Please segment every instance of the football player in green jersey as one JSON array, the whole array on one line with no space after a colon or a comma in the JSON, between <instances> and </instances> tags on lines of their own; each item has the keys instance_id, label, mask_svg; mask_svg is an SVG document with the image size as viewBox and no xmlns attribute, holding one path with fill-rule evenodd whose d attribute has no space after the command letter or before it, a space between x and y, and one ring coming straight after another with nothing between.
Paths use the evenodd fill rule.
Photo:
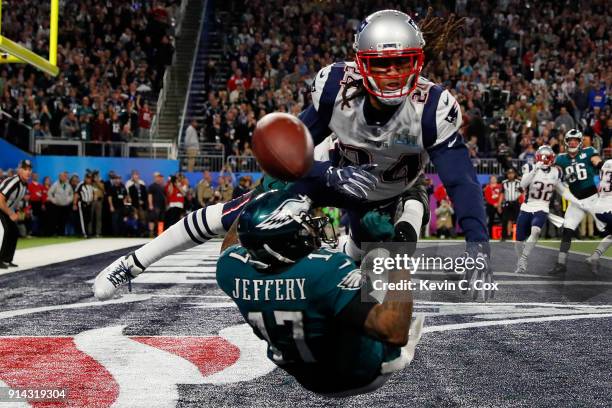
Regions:
<instances>
[{"instance_id":1,"label":"football player in green jersey","mask_svg":"<svg viewBox=\"0 0 612 408\"><path fill-rule=\"evenodd\" d=\"M405 367L412 359L422 326L422 316L411 325L412 299L409 289L388 291L383 303L362 301L360 290L362 286L361 272L350 257L337 251L321 248L321 239L326 240L323 229L327 217L311 218L308 214L311 203L308 198L285 191L272 191L260 195L245 206L237 221L237 228L232 228L225 239L217 266L217 282L224 292L235 302L244 318L252 327L256 335L268 343L268 357L306 388L317 393L330 396L346 396L369 392L383 385L392 373ZM391 271L390 282L402 282L411 278L408 270Z\"/></svg>"},{"instance_id":2,"label":"football player in green jersey","mask_svg":"<svg viewBox=\"0 0 612 408\"><path fill-rule=\"evenodd\" d=\"M582 220L586 211L591 212L597 198L597 188L594 178L603 164L602 160L597 150L590 146L583 148L583 135L579 130L573 129L565 134L564 141L566 149L566 153L559 154L554 162L563 172L564 180L569 186L570 191L580 202L580 206L575 203L570 202L564 217L562 236L557 264L548 272L555 275L563 275L566 271L566 260L575 230Z\"/></svg>"}]
</instances>

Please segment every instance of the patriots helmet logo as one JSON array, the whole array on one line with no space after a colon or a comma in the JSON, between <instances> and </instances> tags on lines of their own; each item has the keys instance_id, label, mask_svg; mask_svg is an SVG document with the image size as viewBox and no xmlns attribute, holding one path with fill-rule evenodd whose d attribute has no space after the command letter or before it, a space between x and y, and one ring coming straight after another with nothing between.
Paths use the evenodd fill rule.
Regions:
<instances>
[{"instance_id":1,"label":"patriots helmet logo","mask_svg":"<svg viewBox=\"0 0 612 408\"><path fill-rule=\"evenodd\" d=\"M455 103L451 108L446 118L444 119L448 122L455 125L458 117L458 112L459 114L457 103Z\"/></svg>"},{"instance_id":2,"label":"patriots helmet logo","mask_svg":"<svg viewBox=\"0 0 612 408\"><path fill-rule=\"evenodd\" d=\"M301 195L296 198L291 198L284 201L262 221L256 225L256 228L266 230L278 229L294 221L294 217L298 216L303 213L307 213L309 211L311 203L310 199L306 195Z\"/></svg>"}]
</instances>

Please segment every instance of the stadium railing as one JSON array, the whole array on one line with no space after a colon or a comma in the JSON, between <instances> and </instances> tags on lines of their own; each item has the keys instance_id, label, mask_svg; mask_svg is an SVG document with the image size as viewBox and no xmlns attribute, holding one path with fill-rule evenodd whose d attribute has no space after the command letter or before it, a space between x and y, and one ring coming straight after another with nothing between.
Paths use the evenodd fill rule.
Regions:
<instances>
[{"instance_id":1,"label":"stadium railing","mask_svg":"<svg viewBox=\"0 0 612 408\"><path fill-rule=\"evenodd\" d=\"M72 153L77 156L126 157L137 157L177 159L177 148L175 143L170 140L143 141L123 142L92 142L75 140L59 139L36 139L34 151L38 154L42 154L44 150L48 150L49 147L58 146L62 149L62 154Z\"/></svg>"},{"instance_id":2,"label":"stadium railing","mask_svg":"<svg viewBox=\"0 0 612 408\"><path fill-rule=\"evenodd\" d=\"M234 155L229 155L226 160L226 164L231 166L233 170L237 171L250 172L256 172L261 171L259 166L254 156Z\"/></svg>"},{"instance_id":3,"label":"stadium railing","mask_svg":"<svg viewBox=\"0 0 612 408\"><path fill-rule=\"evenodd\" d=\"M220 171L223 167L225 163L225 150L224 145L216 143L200 143L197 153L193 158L194 162L193 171L202 171L206 170L213 171ZM181 167L181 169L186 170L187 168L189 157L187 150L183 145L178 150L178 157Z\"/></svg>"}]
</instances>

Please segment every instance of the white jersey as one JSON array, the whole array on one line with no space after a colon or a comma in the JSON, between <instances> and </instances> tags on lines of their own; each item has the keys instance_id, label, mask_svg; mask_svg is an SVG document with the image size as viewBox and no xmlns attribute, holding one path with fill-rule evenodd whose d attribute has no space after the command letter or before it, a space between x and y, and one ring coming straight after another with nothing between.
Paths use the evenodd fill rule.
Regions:
<instances>
[{"instance_id":1,"label":"white jersey","mask_svg":"<svg viewBox=\"0 0 612 408\"><path fill-rule=\"evenodd\" d=\"M372 172L379 180L378 186L367 198L372 201L383 200L397 196L409 188L423 171L429 160L427 149L443 143L451 144L464 142L454 137L462 122L460 107L454 97L445 89L420 76L416 89L406 98L387 122L383 124L367 123L364 113L365 96L360 96L343 105L342 95L348 82L363 80L354 62L332 64L324 68L316 75L312 93L313 106L319 114L329 120L328 128L335 133L337 140L337 151L340 157L340 165L374 163L378 165ZM350 88L347 93L349 97L356 88Z\"/></svg>"},{"instance_id":2,"label":"white jersey","mask_svg":"<svg viewBox=\"0 0 612 408\"><path fill-rule=\"evenodd\" d=\"M541 168L536 169L534 165L526 163L523 167L523 176L520 183L522 188L526 191L524 203L521 206L521 211L532 213L539 211L549 212L549 206L554 190L562 191L565 187L562 182L562 172L557 166L552 166L545 170Z\"/></svg>"},{"instance_id":3,"label":"white jersey","mask_svg":"<svg viewBox=\"0 0 612 408\"><path fill-rule=\"evenodd\" d=\"M598 189L598 197L593 210L596 214L610 212L612 212L612 159L608 159L600 170L600 183Z\"/></svg>"}]
</instances>

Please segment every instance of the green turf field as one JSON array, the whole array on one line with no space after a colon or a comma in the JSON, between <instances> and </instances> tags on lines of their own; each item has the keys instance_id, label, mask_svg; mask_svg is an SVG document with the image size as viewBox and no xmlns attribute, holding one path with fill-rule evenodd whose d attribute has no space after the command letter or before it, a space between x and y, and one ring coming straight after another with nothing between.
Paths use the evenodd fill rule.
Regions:
<instances>
[{"instance_id":1,"label":"green turf field","mask_svg":"<svg viewBox=\"0 0 612 408\"><path fill-rule=\"evenodd\" d=\"M597 247L601 240L594 240L592 241L573 241L570 250L571 251L581 252L591 254ZM538 245L546 246L552 248L559 249L560 241L556 240L554 241L548 240L546 241L539 241ZM603 256L608 256L612 257L612 247L610 247Z\"/></svg>"},{"instance_id":2,"label":"green turf field","mask_svg":"<svg viewBox=\"0 0 612 408\"><path fill-rule=\"evenodd\" d=\"M78 241L84 239L79 237L33 237L29 238L20 238L17 243L17 249L22 249L35 247L40 246L57 244L73 242Z\"/></svg>"}]
</instances>

